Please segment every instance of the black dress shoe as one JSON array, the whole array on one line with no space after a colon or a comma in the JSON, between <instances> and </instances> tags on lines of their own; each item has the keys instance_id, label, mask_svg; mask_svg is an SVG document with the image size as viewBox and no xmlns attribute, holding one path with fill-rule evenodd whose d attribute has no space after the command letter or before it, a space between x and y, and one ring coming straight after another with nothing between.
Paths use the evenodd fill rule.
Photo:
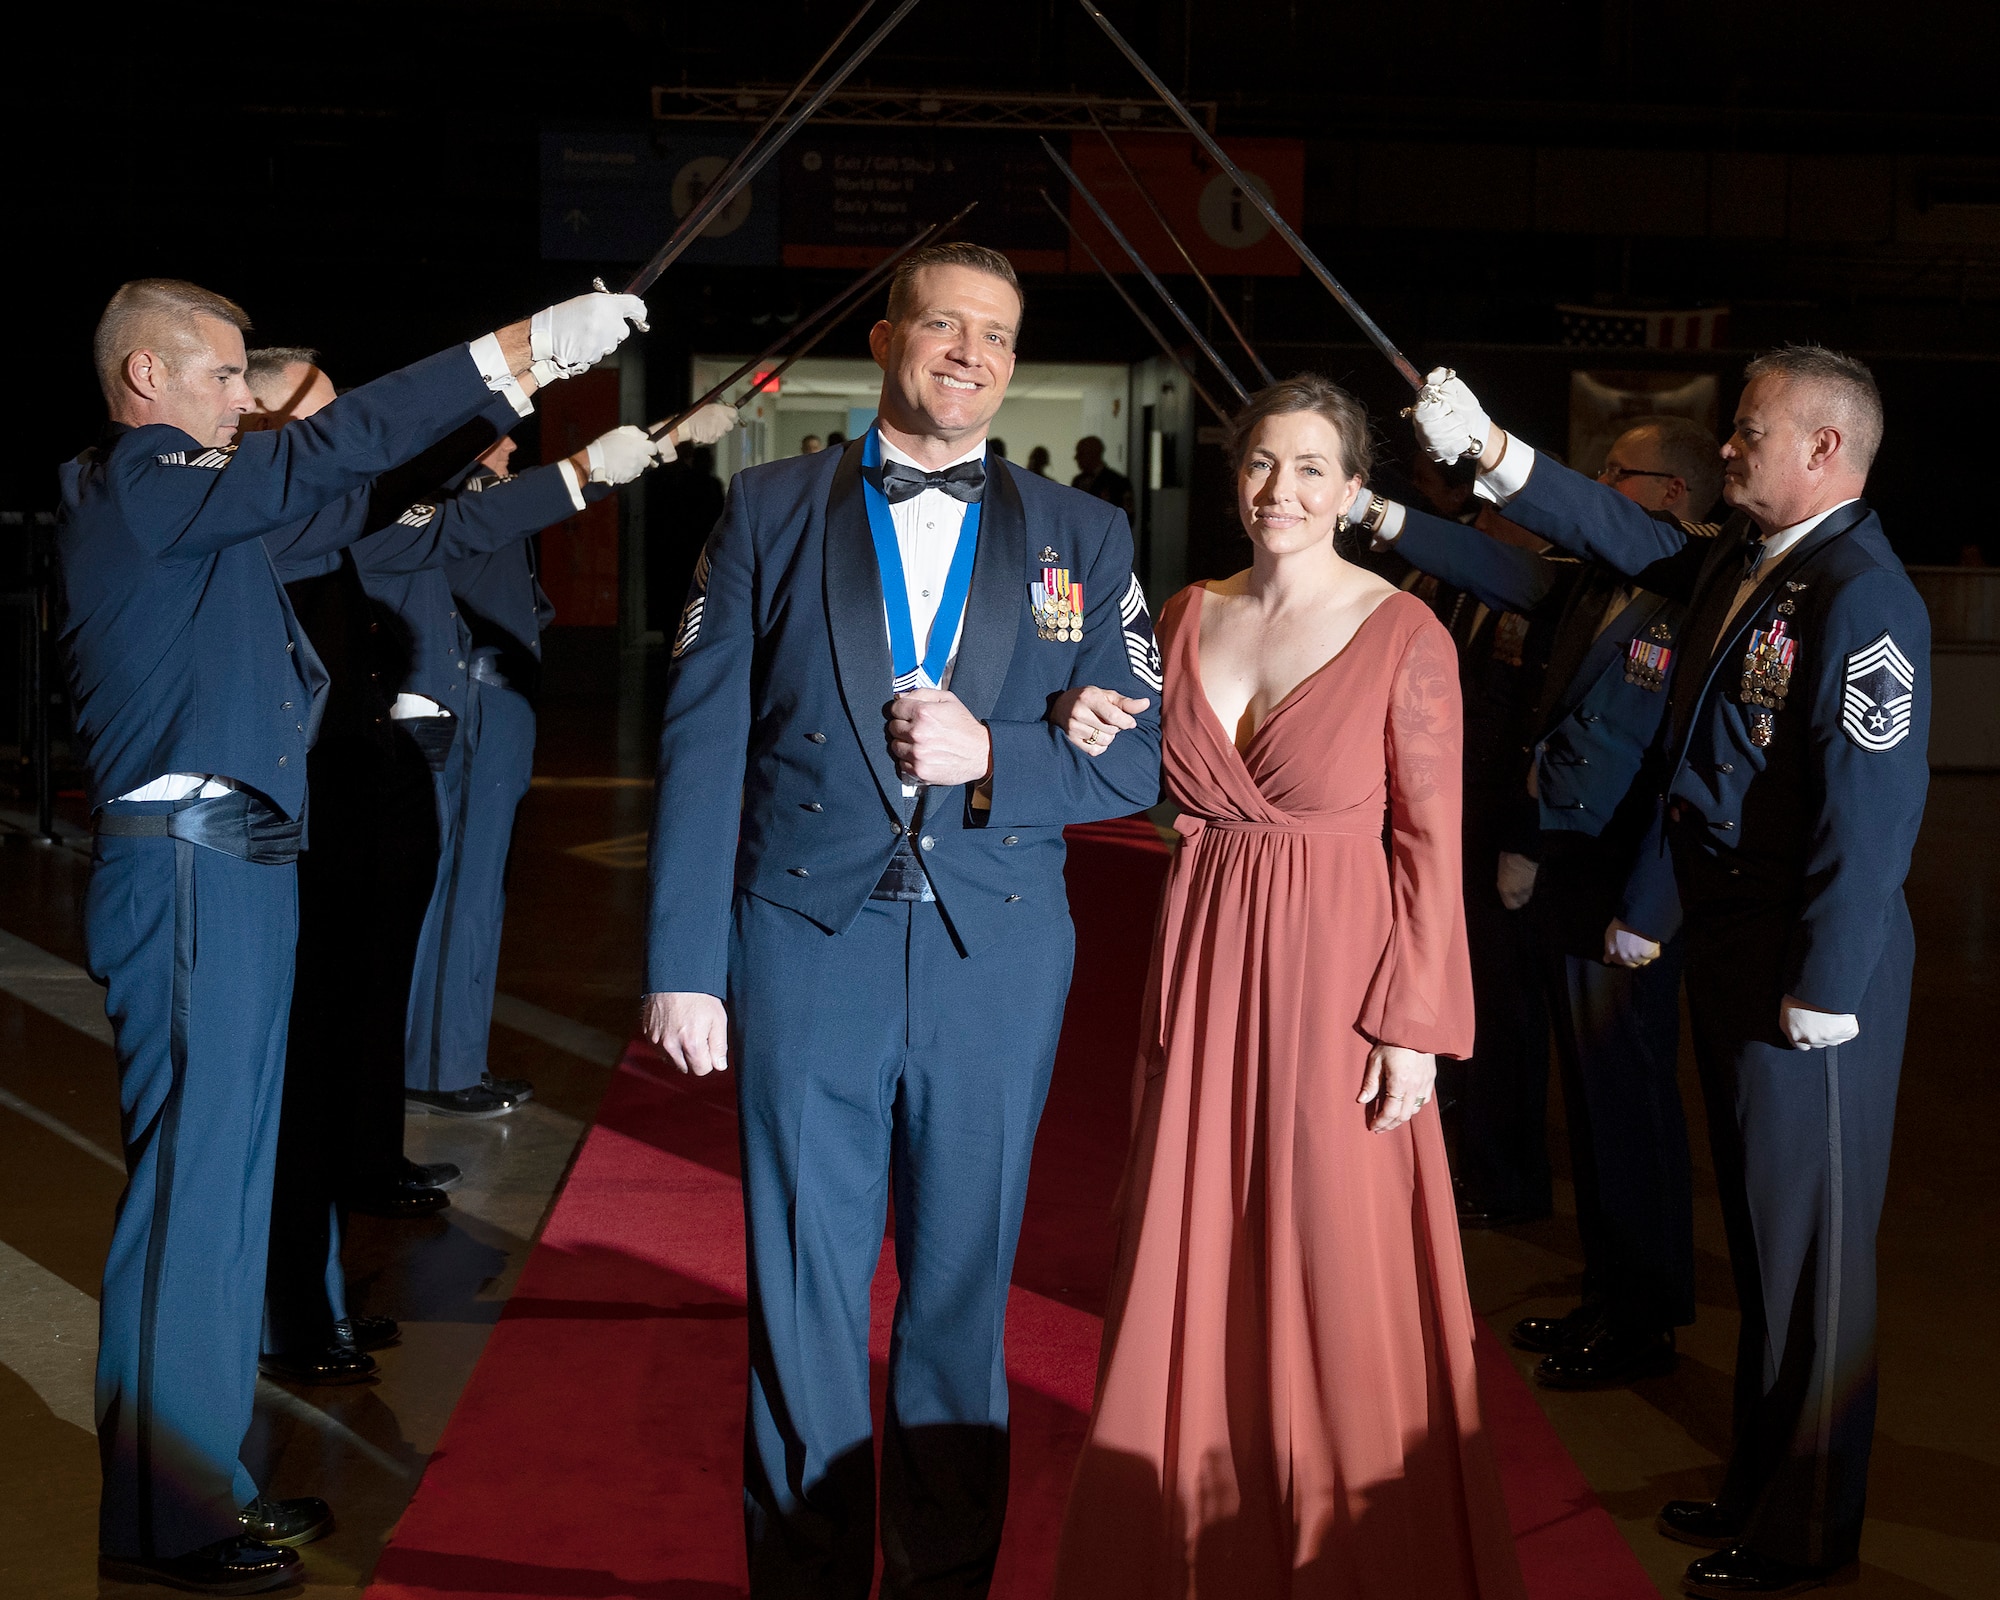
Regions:
<instances>
[{"instance_id":1,"label":"black dress shoe","mask_svg":"<svg viewBox=\"0 0 2000 1600\"><path fill-rule=\"evenodd\" d=\"M384 1191L367 1192L348 1198L348 1210L362 1214L401 1220L412 1220L432 1215L450 1206L449 1197L440 1189L405 1178Z\"/></svg>"},{"instance_id":2,"label":"black dress shoe","mask_svg":"<svg viewBox=\"0 0 2000 1600\"><path fill-rule=\"evenodd\" d=\"M417 1163L406 1159L403 1164L403 1180L447 1192L458 1186L462 1180L462 1170L457 1164L449 1162Z\"/></svg>"},{"instance_id":3,"label":"black dress shoe","mask_svg":"<svg viewBox=\"0 0 2000 1600\"><path fill-rule=\"evenodd\" d=\"M293 1552L238 1535L182 1556L168 1558L100 1557L101 1575L130 1582L154 1583L190 1592L217 1595L244 1595L261 1593L299 1583L304 1569L299 1557Z\"/></svg>"},{"instance_id":4,"label":"black dress shoe","mask_svg":"<svg viewBox=\"0 0 2000 1600\"><path fill-rule=\"evenodd\" d=\"M516 1101L481 1084L457 1091L421 1091L405 1089L406 1112L422 1115L436 1115L471 1120L480 1120L502 1116L515 1109Z\"/></svg>"},{"instance_id":5,"label":"black dress shoe","mask_svg":"<svg viewBox=\"0 0 2000 1600\"><path fill-rule=\"evenodd\" d=\"M344 1385L369 1381L378 1369L373 1357L349 1345L336 1344L317 1351L278 1353L266 1353L260 1356L258 1369L268 1377L302 1385Z\"/></svg>"},{"instance_id":6,"label":"black dress shoe","mask_svg":"<svg viewBox=\"0 0 2000 1600\"><path fill-rule=\"evenodd\" d=\"M334 1324L335 1337L339 1343L358 1351L372 1351L392 1346L400 1342L400 1325L392 1318L370 1315L360 1315L338 1320Z\"/></svg>"},{"instance_id":7,"label":"black dress shoe","mask_svg":"<svg viewBox=\"0 0 2000 1600\"><path fill-rule=\"evenodd\" d=\"M1686 1570L1683 1581L1686 1594L1722 1600L1740 1596L1790 1596L1820 1587L1825 1583L1825 1575L1742 1548L1732 1548L1694 1561Z\"/></svg>"},{"instance_id":8,"label":"black dress shoe","mask_svg":"<svg viewBox=\"0 0 2000 1600\"><path fill-rule=\"evenodd\" d=\"M1535 1377L1543 1386L1559 1389L1583 1389L1624 1385L1639 1379L1663 1375L1674 1368L1676 1357L1673 1331L1636 1331L1605 1324L1580 1344L1548 1355L1535 1367Z\"/></svg>"},{"instance_id":9,"label":"black dress shoe","mask_svg":"<svg viewBox=\"0 0 2000 1600\"><path fill-rule=\"evenodd\" d=\"M1530 1317L1519 1320L1511 1331L1512 1342L1519 1348L1541 1354L1550 1354L1571 1348L1586 1341L1604 1321L1603 1306L1586 1301L1559 1318Z\"/></svg>"},{"instance_id":10,"label":"black dress shoe","mask_svg":"<svg viewBox=\"0 0 2000 1600\"><path fill-rule=\"evenodd\" d=\"M533 1099L534 1089L532 1082L526 1079L497 1077L490 1073L484 1073L482 1077L482 1085L496 1093L508 1098L519 1104Z\"/></svg>"},{"instance_id":11,"label":"black dress shoe","mask_svg":"<svg viewBox=\"0 0 2000 1600\"><path fill-rule=\"evenodd\" d=\"M1699 1547L1720 1550L1734 1547L1742 1531L1737 1519L1725 1515L1717 1501L1675 1500L1664 1505L1656 1520L1657 1531L1674 1540Z\"/></svg>"},{"instance_id":12,"label":"black dress shoe","mask_svg":"<svg viewBox=\"0 0 2000 1600\"><path fill-rule=\"evenodd\" d=\"M273 1547L293 1549L323 1537L333 1530L334 1522L331 1506L315 1496L276 1500L261 1495L238 1514L249 1538Z\"/></svg>"}]
</instances>

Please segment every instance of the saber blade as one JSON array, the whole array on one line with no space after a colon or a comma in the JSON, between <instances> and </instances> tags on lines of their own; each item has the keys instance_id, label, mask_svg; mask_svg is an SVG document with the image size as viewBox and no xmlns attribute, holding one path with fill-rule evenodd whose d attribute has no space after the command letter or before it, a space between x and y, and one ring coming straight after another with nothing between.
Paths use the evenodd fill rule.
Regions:
<instances>
[{"instance_id":1,"label":"saber blade","mask_svg":"<svg viewBox=\"0 0 2000 1600\"><path fill-rule=\"evenodd\" d=\"M1078 0L1086 12L1168 107L1174 112L1205 151L1230 178L1241 194L1258 208L1289 247L1351 317L1367 339L1382 353L1415 391L1424 388L1424 380L1413 365L1289 225L1261 189L1252 184L1211 135L1123 37L1093 0Z\"/></svg>"},{"instance_id":2,"label":"saber blade","mask_svg":"<svg viewBox=\"0 0 2000 1600\"><path fill-rule=\"evenodd\" d=\"M1085 106L1089 119L1116 160L1126 178L1147 206L1158 225L1206 294L1214 309L1239 343L1265 386L1275 381L1274 376L1253 346L1248 336L1229 311L1211 281L1201 270L1155 199L1107 128L1098 117L1094 106Z\"/></svg>"},{"instance_id":3,"label":"saber blade","mask_svg":"<svg viewBox=\"0 0 2000 1600\"><path fill-rule=\"evenodd\" d=\"M973 201L948 220L919 233L809 314L796 322L756 356L748 360L679 413L648 428L649 436L657 438L673 430L703 407L714 402L745 377L758 372L758 382L735 403L740 404L759 393L826 336L862 298L910 254L956 227L979 202ZM811 340L797 348L775 369L760 371L786 347L808 333Z\"/></svg>"},{"instance_id":4,"label":"saber blade","mask_svg":"<svg viewBox=\"0 0 2000 1600\"><path fill-rule=\"evenodd\" d=\"M1063 224L1076 244L1083 250L1142 326L1153 338L1165 355L1187 379L1193 392L1206 404L1219 421L1228 422L1228 414L1204 388L1156 323L1150 318L1082 236L1065 212L1043 188L1039 193L1044 202Z\"/></svg>"},{"instance_id":5,"label":"saber blade","mask_svg":"<svg viewBox=\"0 0 2000 1600\"><path fill-rule=\"evenodd\" d=\"M667 242L627 286L626 293L643 294L724 208L746 187L772 158L918 4L920 0L901 0L900 4L822 86L767 139L760 145L763 129L739 155L739 164L727 183L717 181L675 229ZM800 92L796 87L786 104Z\"/></svg>"},{"instance_id":6,"label":"saber blade","mask_svg":"<svg viewBox=\"0 0 2000 1600\"><path fill-rule=\"evenodd\" d=\"M1058 153L1047 137L1040 141L1048 156L1072 187L1085 201L1099 222L1147 281L1203 354L1235 393L1240 403L1248 403L1248 392L1181 307L1158 277L1138 254L1101 204Z\"/></svg>"}]
</instances>

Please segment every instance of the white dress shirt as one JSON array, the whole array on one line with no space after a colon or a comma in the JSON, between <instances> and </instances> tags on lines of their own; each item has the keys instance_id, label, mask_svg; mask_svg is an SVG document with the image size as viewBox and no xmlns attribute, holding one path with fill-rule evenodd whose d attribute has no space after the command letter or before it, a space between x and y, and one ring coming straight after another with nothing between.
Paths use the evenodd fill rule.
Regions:
<instances>
[{"instance_id":1,"label":"white dress shirt","mask_svg":"<svg viewBox=\"0 0 2000 1600\"><path fill-rule=\"evenodd\" d=\"M942 601L945 584L956 551L968 505L938 489L926 489L917 495L889 506L903 567L914 639L920 662L928 654L930 632ZM934 683L926 676L925 687L948 687L962 632L963 614L961 610L942 676ZM883 464L893 461L920 471L941 470L926 467L885 439L879 438ZM985 439L943 466L948 467L981 459L986 453Z\"/></svg>"},{"instance_id":2,"label":"white dress shirt","mask_svg":"<svg viewBox=\"0 0 2000 1600\"><path fill-rule=\"evenodd\" d=\"M1718 642L1728 634L1731 623L1762 582L1764 576L1780 559L1809 534L1827 517L1859 497L1852 497L1802 522L1767 536L1756 568L1740 582L1735 596L1718 636Z\"/></svg>"}]
</instances>

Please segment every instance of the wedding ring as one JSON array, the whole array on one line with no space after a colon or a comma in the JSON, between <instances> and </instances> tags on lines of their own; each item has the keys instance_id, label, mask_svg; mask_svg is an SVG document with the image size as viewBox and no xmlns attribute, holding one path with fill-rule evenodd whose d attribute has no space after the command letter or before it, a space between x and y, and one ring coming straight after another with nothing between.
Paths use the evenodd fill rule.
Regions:
<instances>
[{"instance_id":1,"label":"wedding ring","mask_svg":"<svg viewBox=\"0 0 2000 1600\"><path fill-rule=\"evenodd\" d=\"M1095 745L1098 741L1098 735L1095 730L1087 731L1084 737L1083 742L1088 745Z\"/></svg>"}]
</instances>

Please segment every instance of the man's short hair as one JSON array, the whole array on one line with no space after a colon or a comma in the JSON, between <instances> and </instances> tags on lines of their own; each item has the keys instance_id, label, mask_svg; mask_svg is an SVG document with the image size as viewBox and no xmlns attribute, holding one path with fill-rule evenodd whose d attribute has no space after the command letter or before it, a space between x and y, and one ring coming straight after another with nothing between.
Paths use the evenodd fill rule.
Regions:
<instances>
[{"instance_id":1,"label":"man's short hair","mask_svg":"<svg viewBox=\"0 0 2000 1600\"><path fill-rule=\"evenodd\" d=\"M1015 269L1005 255L992 249L965 241L951 241L927 246L915 251L901 262L893 275L888 295L886 319L893 324L899 323L918 309L915 300L915 278L926 268L940 266L966 267L999 278L1009 286L1024 311L1025 300Z\"/></svg>"},{"instance_id":2,"label":"man's short hair","mask_svg":"<svg viewBox=\"0 0 2000 1600\"><path fill-rule=\"evenodd\" d=\"M254 393L271 381L280 380L292 366L301 365L318 368L321 354L313 348L301 346L273 346L247 351L245 378Z\"/></svg>"},{"instance_id":3,"label":"man's short hair","mask_svg":"<svg viewBox=\"0 0 2000 1600\"><path fill-rule=\"evenodd\" d=\"M1723 469L1718 443L1708 428L1684 416L1653 415L1635 420L1626 431L1650 430L1656 441L1663 468L1684 480L1689 495L1688 514L1691 521L1705 517L1722 493Z\"/></svg>"},{"instance_id":4,"label":"man's short hair","mask_svg":"<svg viewBox=\"0 0 2000 1600\"><path fill-rule=\"evenodd\" d=\"M1859 470L1866 475L1879 448L1885 427L1880 393L1871 371L1862 361L1815 344L1794 344L1758 356L1745 367L1745 382L1768 376L1782 377L1798 392L1805 408L1800 419L1810 427L1833 425L1841 431L1844 451L1851 454Z\"/></svg>"},{"instance_id":5,"label":"man's short hair","mask_svg":"<svg viewBox=\"0 0 2000 1600\"><path fill-rule=\"evenodd\" d=\"M125 363L134 352L156 342L185 344L192 336L196 319L207 315L229 323L242 332L252 327L246 312L232 300L187 281L161 278L128 281L112 295L93 335L93 360L107 402L116 397Z\"/></svg>"}]
</instances>

